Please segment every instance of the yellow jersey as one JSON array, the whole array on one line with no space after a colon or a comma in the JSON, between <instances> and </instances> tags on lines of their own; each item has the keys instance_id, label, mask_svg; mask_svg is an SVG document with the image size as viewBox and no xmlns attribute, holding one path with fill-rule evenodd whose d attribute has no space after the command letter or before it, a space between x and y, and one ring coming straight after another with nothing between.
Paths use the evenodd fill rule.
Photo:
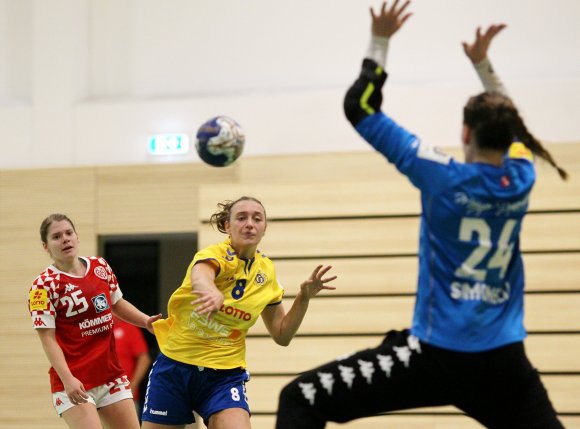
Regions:
<instances>
[{"instance_id":1,"label":"yellow jersey","mask_svg":"<svg viewBox=\"0 0 580 429\"><path fill-rule=\"evenodd\" d=\"M171 359L188 364L218 369L245 368L245 339L249 328L253 326L266 306L280 304L285 290L278 282L272 261L259 251L250 260L239 259L229 240L210 246L197 252L189 266L182 284L170 297L168 305L168 318L154 322L154 330L161 352ZM190 274L193 266L202 261L211 261L219 268L215 280L215 285L224 296L224 304L209 320L206 315L198 315L191 303L196 297L193 293Z\"/></svg>"}]
</instances>

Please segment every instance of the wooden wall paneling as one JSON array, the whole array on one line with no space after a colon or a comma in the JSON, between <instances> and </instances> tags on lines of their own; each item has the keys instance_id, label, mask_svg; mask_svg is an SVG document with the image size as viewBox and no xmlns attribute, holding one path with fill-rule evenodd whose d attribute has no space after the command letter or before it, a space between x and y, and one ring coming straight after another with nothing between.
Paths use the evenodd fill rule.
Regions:
<instances>
[{"instance_id":1,"label":"wooden wall paneling","mask_svg":"<svg viewBox=\"0 0 580 429\"><path fill-rule=\"evenodd\" d=\"M0 276L3 286L0 293L2 300L0 343L4 345L0 350L0 360L3 364L0 373L7 382L0 389L0 400L11 413L0 418L0 428L24 427L29 428L63 428L65 424L56 417L51 401L48 374L49 365L32 325L27 307L28 290L33 280L51 261L41 246L39 227L42 220L51 213L60 212L66 214L73 220L81 241L82 254L93 254L96 248L95 215L95 187L94 172L90 167L89 168L0 171L0 234L2 238L0 245Z\"/></svg>"},{"instance_id":2,"label":"wooden wall paneling","mask_svg":"<svg viewBox=\"0 0 580 429\"><path fill-rule=\"evenodd\" d=\"M432 429L483 429L482 425L468 417L460 415L400 415L394 414L369 417L341 424L331 422L327 424L326 429ZM251 420L253 429L273 429L275 422L275 417L272 415L258 415L254 414ZM580 429L580 417L576 416L560 416L561 421L567 429Z\"/></svg>"},{"instance_id":3,"label":"wooden wall paneling","mask_svg":"<svg viewBox=\"0 0 580 429\"><path fill-rule=\"evenodd\" d=\"M203 184L235 181L236 167L230 167L222 169L214 168L199 163L193 164L175 164L105 167L97 167L97 176L98 230L100 234L123 234L168 233L196 231L198 223L198 187Z\"/></svg>"},{"instance_id":4,"label":"wooden wall paneling","mask_svg":"<svg viewBox=\"0 0 580 429\"><path fill-rule=\"evenodd\" d=\"M556 251L569 250L580 250L580 210L575 212L567 213L530 214L524 219L521 236L521 248L525 251L539 251L552 250Z\"/></svg>"},{"instance_id":5,"label":"wooden wall paneling","mask_svg":"<svg viewBox=\"0 0 580 429\"><path fill-rule=\"evenodd\" d=\"M392 329L402 329L410 326L413 311L414 299L410 297L375 297L371 298L359 297L337 298L323 298L317 297L310 301L308 312L300 328L300 334L326 334L339 332L360 334L371 333L382 333ZM260 319L252 329L252 334L267 334L267 330ZM286 309L290 308L293 299L287 297L283 303Z\"/></svg>"},{"instance_id":6,"label":"wooden wall paneling","mask_svg":"<svg viewBox=\"0 0 580 429\"><path fill-rule=\"evenodd\" d=\"M580 293L563 293L561 294L550 294L528 295L525 299L525 317L524 322L528 331L573 331L577 332L580 325L580 314L577 310L580 303Z\"/></svg>"},{"instance_id":7,"label":"wooden wall paneling","mask_svg":"<svg viewBox=\"0 0 580 429\"><path fill-rule=\"evenodd\" d=\"M564 142L560 143L554 142L543 143L550 152L558 164L565 168L570 174L580 169L580 151L577 150L580 146L580 143L576 142ZM544 161L540 161L539 169L543 168L551 172L555 177L557 174L551 166Z\"/></svg>"},{"instance_id":8,"label":"wooden wall paneling","mask_svg":"<svg viewBox=\"0 0 580 429\"><path fill-rule=\"evenodd\" d=\"M336 183L365 180L373 181L378 180L387 183L393 178L400 175L393 166L388 163L381 155L373 151L370 147L366 150L364 141L359 152L307 154L302 154L279 156L266 156L242 158L239 167L239 183L246 184L272 184L303 183L317 184L326 183Z\"/></svg>"},{"instance_id":9,"label":"wooden wall paneling","mask_svg":"<svg viewBox=\"0 0 580 429\"><path fill-rule=\"evenodd\" d=\"M3 346L0 350L0 360L3 364L0 370L4 381L0 387L0 399L5 410L10 410L10 413L4 413L0 418L0 428L5 429L33 427L42 421L45 425L36 427L57 428L64 427L56 415L51 401L48 371L50 366L37 336L33 330L31 321L26 309L26 302L17 304L21 311L16 315L10 315L5 319L10 321L12 326L5 326L0 334L0 340ZM13 330L13 326L19 327ZM27 328L26 332L22 331Z\"/></svg>"},{"instance_id":10,"label":"wooden wall paneling","mask_svg":"<svg viewBox=\"0 0 580 429\"><path fill-rule=\"evenodd\" d=\"M416 251L418 235L418 218L397 218L395 219L372 219L338 220L282 222L274 222L270 223L260 247L265 254L273 258L280 257L300 257L319 256L329 257L343 255L349 256L411 253ZM208 225L201 225L199 236L200 247L222 240L222 235Z\"/></svg>"},{"instance_id":11,"label":"wooden wall paneling","mask_svg":"<svg viewBox=\"0 0 580 429\"><path fill-rule=\"evenodd\" d=\"M350 337L340 336L339 330L336 331L337 336L319 337L310 337L298 336L294 338L288 347L282 347L278 345L269 337L260 337L252 336L252 330L246 341L247 346L246 359L250 374L267 374L296 373L317 367L338 357L360 350L377 346L382 341L382 336L378 335L368 336L354 336Z\"/></svg>"},{"instance_id":12,"label":"wooden wall paneling","mask_svg":"<svg viewBox=\"0 0 580 429\"><path fill-rule=\"evenodd\" d=\"M565 428L570 429L580 429L580 416L560 416L560 419Z\"/></svg>"},{"instance_id":13,"label":"wooden wall paneling","mask_svg":"<svg viewBox=\"0 0 580 429\"><path fill-rule=\"evenodd\" d=\"M367 152L295 155L282 157L272 156L242 158L239 162L239 180L230 188L214 188L217 198L213 196L211 187L205 192L202 187L200 210L200 219L206 219L220 199L230 199L245 193L249 193L268 202L267 209L271 217L290 217L292 212L303 213L311 212L320 217L327 213L337 215L364 213L366 205L366 214L381 213L382 208L386 209L382 214L407 212L413 207L417 207L417 191L399 172L380 155L369 149ZM547 148L570 174L570 180L563 182L552 167L541 160L537 161L538 180L531 199L531 209L535 210L580 208L580 201L572 197L580 194L580 144L548 144ZM461 160L461 148L444 148L444 151ZM298 206L309 199L313 207L292 207L293 198ZM336 212L326 205L328 201L337 203ZM279 185L284 191L277 195L273 195ZM292 196L285 205L284 195ZM352 199L352 202L339 200L340 195L346 200ZM300 195L300 187L306 192Z\"/></svg>"},{"instance_id":14,"label":"wooden wall paneling","mask_svg":"<svg viewBox=\"0 0 580 429\"><path fill-rule=\"evenodd\" d=\"M341 332L346 333L381 333L391 329L406 328L410 326L414 304L414 297L382 297L332 297L328 298L318 297L311 300L308 312L300 328L300 334L317 334ZM535 294L526 296L526 306L525 325L529 331L577 331L580 324L580 314L577 310L580 306L580 294L574 292L558 294ZM267 331L260 320L252 329L252 334L266 334ZM292 303L292 298L284 298L284 305L288 309Z\"/></svg>"},{"instance_id":15,"label":"wooden wall paneling","mask_svg":"<svg viewBox=\"0 0 580 429\"><path fill-rule=\"evenodd\" d=\"M577 170L572 172L568 181L563 181L554 173L543 172L543 174L539 174L536 184L530 198L530 210L534 211L543 210L576 210L580 209L580 179L580 167Z\"/></svg>"},{"instance_id":16,"label":"wooden wall paneling","mask_svg":"<svg viewBox=\"0 0 580 429\"><path fill-rule=\"evenodd\" d=\"M417 252L419 225L418 218L413 217L409 218L397 218L360 219L350 220L308 220L277 222L270 222L261 246L263 252L273 258L280 257L302 257L321 256L325 257L342 256L413 254ZM521 245L523 251L543 251L580 250L580 212L568 213L531 214L524 220ZM215 230L208 224L200 226L199 242L202 247L223 240L224 235Z\"/></svg>"},{"instance_id":17,"label":"wooden wall paneling","mask_svg":"<svg viewBox=\"0 0 580 429\"><path fill-rule=\"evenodd\" d=\"M580 349L580 333L573 334L533 334L528 336L525 341L526 352L531 361L540 372L576 372L580 373L580 359L578 359L578 352Z\"/></svg>"},{"instance_id":18,"label":"wooden wall paneling","mask_svg":"<svg viewBox=\"0 0 580 429\"><path fill-rule=\"evenodd\" d=\"M580 413L580 404L577 399L580 397L580 375L543 375L542 380L550 396L550 398L556 410L560 413ZM295 377L291 376L256 376L251 379L247 386L248 396L251 408L255 412L273 412L277 409L278 395L282 388ZM416 412L435 414L438 412L461 412L454 407L450 406L448 407L431 407L428 409L415 409Z\"/></svg>"},{"instance_id":19,"label":"wooden wall paneling","mask_svg":"<svg viewBox=\"0 0 580 429\"><path fill-rule=\"evenodd\" d=\"M546 253L528 254L524 254L524 261L526 273L526 291L532 291L571 290L580 291L580 252L574 253L558 253L552 254Z\"/></svg>"},{"instance_id":20,"label":"wooden wall paneling","mask_svg":"<svg viewBox=\"0 0 580 429\"><path fill-rule=\"evenodd\" d=\"M318 263L331 265L334 271L339 277L335 282L337 289L331 293L335 295L370 294L414 294L416 290L418 263L417 255L400 257L331 258L299 259L279 259L273 258L279 280L289 293L296 290L296 286L300 284ZM526 291L580 291L580 252L555 254L543 253L524 254L524 261L526 269Z\"/></svg>"},{"instance_id":21,"label":"wooden wall paneling","mask_svg":"<svg viewBox=\"0 0 580 429\"><path fill-rule=\"evenodd\" d=\"M257 183L234 185L213 185L200 187L200 220L207 220L214 211L217 203L227 199L234 200L243 195L252 196L260 200L264 205L269 219L314 217L363 216L401 214L418 214L420 210L419 192L410 185L405 177L400 175L392 178L389 182L364 180L314 183L290 182L281 184Z\"/></svg>"},{"instance_id":22,"label":"wooden wall paneling","mask_svg":"<svg viewBox=\"0 0 580 429\"><path fill-rule=\"evenodd\" d=\"M332 270L339 278L333 283L338 289L327 293L335 295L395 294L400 293L410 294L415 293L417 279L418 259L415 255L406 257L381 257L347 258L295 259L274 259L278 279L286 289L288 293L295 293L297 286L302 283L319 263L333 266Z\"/></svg>"},{"instance_id":23,"label":"wooden wall paneling","mask_svg":"<svg viewBox=\"0 0 580 429\"><path fill-rule=\"evenodd\" d=\"M547 149L551 152L554 158L562 167L568 171L570 178L566 181L562 181L555 170L548 164L540 159L536 163L537 167L538 179L531 197L530 206L531 210L560 209L580 209L580 144L576 143L574 144L552 144L546 145Z\"/></svg>"},{"instance_id":24,"label":"wooden wall paneling","mask_svg":"<svg viewBox=\"0 0 580 429\"><path fill-rule=\"evenodd\" d=\"M0 227L6 228L6 231L19 229L28 235L17 241L33 236L36 245L40 248L39 226L42 221L46 216L52 213L63 213L69 216L73 221L80 237L86 234L83 244L84 250L88 253L94 253L96 241L93 237L95 230L95 179L94 170L90 168L76 168L70 169L24 170L0 171ZM10 240L3 240L4 243L10 243Z\"/></svg>"},{"instance_id":25,"label":"wooden wall paneling","mask_svg":"<svg viewBox=\"0 0 580 429\"><path fill-rule=\"evenodd\" d=\"M473 420L463 416L443 416L421 415L406 416L392 415L386 416L377 416L356 420L342 424L329 422L326 427L328 429L426 429L481 429L484 427ZM270 429L274 427L275 421L275 417L270 415L253 415L251 420L252 422L252 429ZM570 429L572 427L566 426Z\"/></svg>"},{"instance_id":26,"label":"wooden wall paneling","mask_svg":"<svg viewBox=\"0 0 580 429\"><path fill-rule=\"evenodd\" d=\"M326 429L483 429L483 426L472 419L465 416L456 416L410 415L388 415L384 416L377 416L355 420L347 423L341 424L331 422L327 424ZM275 424L275 417L271 415L253 415L251 419L252 423L252 429L272 429ZM560 419L567 429L580 429L580 417L572 416L561 416Z\"/></svg>"},{"instance_id":27,"label":"wooden wall paneling","mask_svg":"<svg viewBox=\"0 0 580 429\"><path fill-rule=\"evenodd\" d=\"M95 215L95 183L94 170L90 168L71 168L66 169L11 170L7 171L0 171L0 222L14 226L29 226L31 221L37 231L43 218L51 213L58 212L64 213L80 223L94 224Z\"/></svg>"},{"instance_id":28,"label":"wooden wall paneling","mask_svg":"<svg viewBox=\"0 0 580 429\"><path fill-rule=\"evenodd\" d=\"M287 348L276 345L271 338L253 336L247 337L247 353L246 357L249 369L252 374L265 374L296 373L313 368L347 354L364 349L377 347L383 339L383 335L355 336L343 336L337 331L335 336L310 337L297 336ZM578 350L580 350L580 334L531 334L525 341L526 351L531 361L540 372L580 372L580 359L578 359Z\"/></svg>"},{"instance_id":29,"label":"wooden wall paneling","mask_svg":"<svg viewBox=\"0 0 580 429\"><path fill-rule=\"evenodd\" d=\"M281 218L397 214L418 211L418 194L411 184L380 156L370 149L366 152L241 158L233 167L218 169L199 164L162 164L156 165L17 170L0 170L0 277L4 285L0 293L2 301L0 343L10 345L0 349L0 375L6 378L27 379L26 383L9 383L0 390L0 401L9 405L13 415L0 418L0 429L18 427L51 429L66 427L55 415L50 402L47 371L49 365L32 328L26 308L26 295L30 282L50 261L40 247L38 233L39 222L51 212L64 212L74 220L80 237L82 254L95 254L99 234L137 234L196 231L199 221L214 212L216 203L236 192L251 192L264 199L269 216ZM330 262L345 273L337 282L343 294L414 293L417 220L375 219L310 222L271 222L264 243L264 251L274 257L295 257L299 260L276 260L280 278L290 295L297 292L298 285L318 262ZM580 190L580 144L547 145L556 159L572 175L567 184L561 181L551 167L538 162L538 182L531 198L531 209L536 211L573 210L577 212L531 214L524 223L522 249L533 252L572 251L568 253L529 253L525 255L529 291L578 291L578 261ZM378 332L410 325L412 313L413 296L367 298L327 298L314 300L301 332ZM579 295L574 293L539 293L526 296L526 326L533 331L577 330ZM542 369L574 367L573 352L579 348L576 335L531 335L526 342L531 359ZM468 428L466 419L460 416L426 416L386 416L361 420L341 427L383 427L387 420L390 427ZM557 398L577 398L578 379L552 376L546 383ZM347 258L358 255L391 253L410 253L404 258ZM253 416L253 428L272 427L272 416ZM562 419L569 428L580 428L580 417L568 416ZM204 233L205 225L200 228L206 243L220 241L225 237ZM387 291L381 286L382 276L372 272L375 264L382 265ZM346 337L346 341L363 344L372 337ZM460 148L445 149L461 159ZM265 334L261 321L252 332ZM249 338L250 345L255 340L272 341L264 338ZM293 345L282 351L291 355ZM263 387L271 392L274 384Z\"/></svg>"},{"instance_id":30,"label":"wooden wall paneling","mask_svg":"<svg viewBox=\"0 0 580 429\"><path fill-rule=\"evenodd\" d=\"M27 226L9 225L0 220L0 234L2 238L0 245L0 268L5 285L0 290L0 295L6 298L21 290L28 290L29 284L40 272L46 266L48 266L51 260L42 247L38 230L42 217L35 226L31 220ZM18 286L18 281L25 282L20 284L20 290Z\"/></svg>"},{"instance_id":31,"label":"wooden wall paneling","mask_svg":"<svg viewBox=\"0 0 580 429\"><path fill-rule=\"evenodd\" d=\"M557 412L562 413L574 413L580 416L580 401L577 400L580 398L580 375L542 375L542 381L548 392L551 400Z\"/></svg>"}]
</instances>

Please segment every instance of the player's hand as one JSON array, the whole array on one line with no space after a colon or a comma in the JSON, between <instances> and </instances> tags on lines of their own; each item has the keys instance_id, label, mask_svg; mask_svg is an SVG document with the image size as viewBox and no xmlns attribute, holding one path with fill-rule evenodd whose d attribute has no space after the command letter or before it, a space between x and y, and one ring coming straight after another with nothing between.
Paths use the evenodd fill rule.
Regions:
<instances>
[{"instance_id":1,"label":"player's hand","mask_svg":"<svg viewBox=\"0 0 580 429\"><path fill-rule=\"evenodd\" d=\"M303 297L308 299L313 297L317 295L321 290L335 290L337 287L330 286L326 286L326 284L336 279L338 276L333 276L324 278L324 275L333 267L329 266L318 265L314 270L309 278L301 284L300 288L302 293Z\"/></svg>"},{"instance_id":2,"label":"player's hand","mask_svg":"<svg viewBox=\"0 0 580 429\"><path fill-rule=\"evenodd\" d=\"M380 12L377 15L371 6L370 10L372 21L371 31L373 36L384 37L390 37L397 32L412 14L405 12L411 1L407 0L399 7L399 0L395 0L391 7L387 9L387 2L383 2Z\"/></svg>"},{"instance_id":3,"label":"player's hand","mask_svg":"<svg viewBox=\"0 0 580 429\"><path fill-rule=\"evenodd\" d=\"M207 314L209 320L222 307L224 300L224 295L216 288L211 289L207 289L193 290L191 294L197 295L197 299L191 302L191 305L194 306L194 309L197 314L202 315Z\"/></svg>"},{"instance_id":4,"label":"player's hand","mask_svg":"<svg viewBox=\"0 0 580 429\"><path fill-rule=\"evenodd\" d=\"M82 382L73 376L71 379L66 382L63 381L66 393L69 399L73 405L79 405L88 402L89 397L86 391Z\"/></svg>"},{"instance_id":5,"label":"player's hand","mask_svg":"<svg viewBox=\"0 0 580 429\"><path fill-rule=\"evenodd\" d=\"M486 59L488 50L491 43L495 36L507 26L506 24L495 24L489 26L483 34L480 26L477 28L474 42L470 44L466 42L462 42L463 48L466 55L471 61L473 64L477 64Z\"/></svg>"},{"instance_id":6,"label":"player's hand","mask_svg":"<svg viewBox=\"0 0 580 429\"><path fill-rule=\"evenodd\" d=\"M155 334L153 328L153 323L158 320L162 318L162 314L160 312L159 314L152 316L149 317L146 322L146 328L151 334Z\"/></svg>"}]
</instances>

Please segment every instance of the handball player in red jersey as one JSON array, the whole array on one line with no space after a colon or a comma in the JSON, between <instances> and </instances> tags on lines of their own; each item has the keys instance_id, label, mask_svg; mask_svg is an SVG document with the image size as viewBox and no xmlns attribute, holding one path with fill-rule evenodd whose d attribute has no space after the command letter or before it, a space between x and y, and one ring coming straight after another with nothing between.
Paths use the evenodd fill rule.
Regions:
<instances>
[{"instance_id":1,"label":"handball player in red jersey","mask_svg":"<svg viewBox=\"0 0 580 429\"><path fill-rule=\"evenodd\" d=\"M29 308L33 323L51 367L49 371L53 404L57 412L71 429L102 429L103 425L111 429L139 429L139 422L132 398L131 385L117 358L113 328L113 314L121 319L152 332L152 323L162 315L148 316L123 298L115 275L106 261L100 257L83 257L78 255L79 239L72 221L64 214L52 214L41 223L40 232L43 247L54 261L34 281L30 289Z\"/></svg>"}]
</instances>

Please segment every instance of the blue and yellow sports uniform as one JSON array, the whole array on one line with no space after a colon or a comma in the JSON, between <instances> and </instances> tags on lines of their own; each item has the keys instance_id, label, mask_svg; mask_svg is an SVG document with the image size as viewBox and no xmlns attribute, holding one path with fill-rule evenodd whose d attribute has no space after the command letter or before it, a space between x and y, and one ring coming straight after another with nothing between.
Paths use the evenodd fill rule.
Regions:
<instances>
[{"instance_id":1,"label":"blue and yellow sports uniform","mask_svg":"<svg viewBox=\"0 0 580 429\"><path fill-rule=\"evenodd\" d=\"M422 207L420 231L418 292L411 332L421 340L431 345L462 352L475 352L489 350L524 339L523 308L524 272L519 240L522 221L527 211L529 196L536 179L532 153L521 143L513 143L506 153L501 167L483 163L461 163L425 143L379 110L383 95L375 89L382 87L387 74L371 60L365 59L360 78L350 90L345 100L345 109L357 132L403 174L420 190Z\"/></svg>"},{"instance_id":2,"label":"blue and yellow sports uniform","mask_svg":"<svg viewBox=\"0 0 580 429\"><path fill-rule=\"evenodd\" d=\"M245 392L245 383L249 380L245 358L246 348L245 341L248 330L256 321L266 306L280 304L285 291L278 282L273 262L258 250L252 259L239 259L229 240L210 246L197 252L189 266L182 284L171 296L168 305L168 318L154 323L155 333L161 352L153 366L149 379L142 418L143 420L161 424L178 425L192 423L194 419L192 410L198 412L208 425L209 416L226 408L242 408L250 412ZM210 318L197 314L191 303L196 298L193 293L190 274L194 264L209 260L218 270L214 283L224 297L223 306Z\"/></svg>"},{"instance_id":3,"label":"blue and yellow sports uniform","mask_svg":"<svg viewBox=\"0 0 580 429\"><path fill-rule=\"evenodd\" d=\"M410 330L390 331L378 346L343 356L299 375L281 390L276 429L322 429L328 421L343 423L358 418L412 408L453 405L488 428L531 429L563 429L537 372L527 358L523 343L526 333L523 322L524 272L520 246L520 231L536 176L531 151L521 143L513 143L505 153L501 166L482 163L461 163L427 145L380 110L382 95L380 90L387 76L374 60L365 59L359 78L349 90L344 101L345 113L359 135L390 162L420 190L422 207L419 243L419 274L413 323Z\"/></svg>"},{"instance_id":4,"label":"blue and yellow sports uniform","mask_svg":"<svg viewBox=\"0 0 580 429\"><path fill-rule=\"evenodd\" d=\"M258 250L253 258L246 260L238 258L229 239L221 243L210 246L198 252L189 266L182 284L172 295L168 304L168 319L156 322L154 328L161 352L172 359L184 363L218 369L226 369L246 366L245 355L245 339L249 328L254 325L263 310L267 306L281 303L284 290L278 283L273 262ZM198 315L190 303L196 298L192 293L192 289L190 273L193 266L202 261L209 261L219 268L214 282L224 297L224 303L220 310L210 319L205 315Z\"/></svg>"},{"instance_id":5,"label":"blue and yellow sports uniform","mask_svg":"<svg viewBox=\"0 0 580 429\"><path fill-rule=\"evenodd\" d=\"M418 292L411 332L424 342L447 349L465 352L485 351L522 340L526 336L523 322L524 273L519 241L522 220L527 210L530 191L535 181L535 175L531 152L522 143L513 143L501 167L480 163L460 163L425 144L384 114L376 114L362 121L356 129L369 143L389 160L421 190L422 211L420 231Z\"/></svg>"}]
</instances>

